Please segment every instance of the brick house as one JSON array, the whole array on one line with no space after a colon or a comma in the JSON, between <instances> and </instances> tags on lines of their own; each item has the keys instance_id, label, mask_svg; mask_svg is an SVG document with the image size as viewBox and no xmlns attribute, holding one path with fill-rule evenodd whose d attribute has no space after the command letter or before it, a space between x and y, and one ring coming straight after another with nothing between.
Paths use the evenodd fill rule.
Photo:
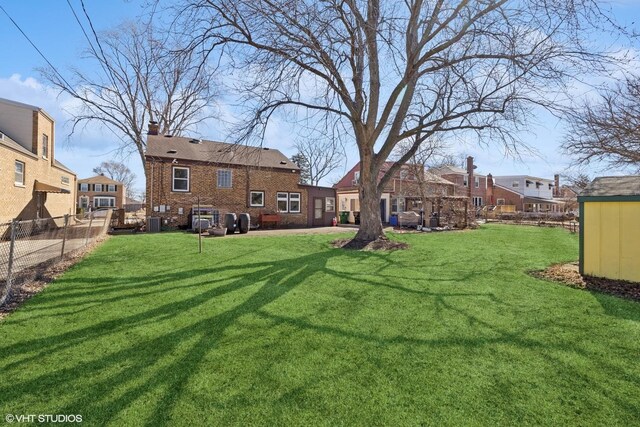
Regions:
<instances>
[{"instance_id":1,"label":"brick house","mask_svg":"<svg viewBox=\"0 0 640 427\"><path fill-rule=\"evenodd\" d=\"M190 213L199 202L201 206L210 206L213 210L214 222L222 222L226 213L250 213L252 224L256 224L261 213L278 213L281 226L307 226L307 190L299 184L300 169L279 151L274 149L254 147L182 137L149 134L147 140L145 167L147 180L146 191L146 207L148 216L161 217L163 226L181 228L190 227Z\"/></svg>"},{"instance_id":2,"label":"brick house","mask_svg":"<svg viewBox=\"0 0 640 427\"><path fill-rule=\"evenodd\" d=\"M84 209L113 208L123 208L125 203L125 187L121 182L111 179L103 175L99 175L92 177L78 180L78 190L77 206Z\"/></svg>"},{"instance_id":3,"label":"brick house","mask_svg":"<svg viewBox=\"0 0 640 427\"><path fill-rule=\"evenodd\" d=\"M432 169L429 171L456 185L456 194L463 195L468 195L469 175L466 169L451 165L446 165L441 167ZM478 208L482 207L490 203L487 196L487 176L474 173L472 174L471 193L471 204ZM474 158L470 158L472 163Z\"/></svg>"},{"instance_id":4,"label":"brick house","mask_svg":"<svg viewBox=\"0 0 640 427\"><path fill-rule=\"evenodd\" d=\"M75 213L76 174L61 163L55 159L55 122L51 116L38 107L0 98L0 188L2 193L0 207L0 222L7 222L13 219L49 218Z\"/></svg>"},{"instance_id":5,"label":"brick house","mask_svg":"<svg viewBox=\"0 0 640 427\"><path fill-rule=\"evenodd\" d=\"M381 221L389 224L391 215L406 211L419 211L423 209L428 214L436 210L431 199L455 196L455 185L451 182L429 172L417 165L405 164L398 171L387 183L381 195L380 206ZM360 209L359 194L360 164L358 161L335 186L339 212L349 212L349 222L355 222ZM394 163L395 162L385 162L379 173L379 180ZM420 179L416 176L421 171L423 175Z\"/></svg>"}]
</instances>

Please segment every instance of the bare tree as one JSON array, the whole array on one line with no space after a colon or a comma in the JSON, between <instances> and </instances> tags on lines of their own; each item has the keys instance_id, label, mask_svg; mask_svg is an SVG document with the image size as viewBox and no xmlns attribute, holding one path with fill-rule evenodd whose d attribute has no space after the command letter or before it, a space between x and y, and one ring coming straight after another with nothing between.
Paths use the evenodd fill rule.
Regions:
<instances>
[{"instance_id":1,"label":"bare tree","mask_svg":"<svg viewBox=\"0 0 640 427\"><path fill-rule=\"evenodd\" d=\"M594 162L603 162L608 168L632 167L640 171L640 77L627 78L625 84L618 84L614 88L600 92L598 101L586 101L580 106L576 108L575 113L569 115L569 128L565 137L564 149L568 153L576 157L579 164L585 165Z\"/></svg>"},{"instance_id":2,"label":"bare tree","mask_svg":"<svg viewBox=\"0 0 640 427\"><path fill-rule=\"evenodd\" d=\"M88 45L85 60L93 65L97 72L86 73L73 68L71 83L55 70L50 68L41 70L44 77L61 91L80 101L82 106L79 112L74 112L72 134L78 125L90 122L96 122L108 127L121 141L121 150L137 152L143 164L148 123L154 121L158 123L160 133L178 135L191 129L205 117L204 108L211 105L216 95L212 71L203 65L202 58L193 51L179 51L178 47L184 44L182 40L166 33L162 33L152 26L141 23L126 22L114 29L100 34L96 33L91 25L91 37L87 36ZM90 24L89 15L84 13Z\"/></svg>"},{"instance_id":3,"label":"bare tree","mask_svg":"<svg viewBox=\"0 0 640 427\"><path fill-rule=\"evenodd\" d=\"M589 185L592 180L587 174L583 173L579 173L567 176L566 178L570 184L578 189L583 190Z\"/></svg>"},{"instance_id":4,"label":"bare tree","mask_svg":"<svg viewBox=\"0 0 640 427\"><path fill-rule=\"evenodd\" d=\"M122 183L125 187L126 193L126 197L133 198L135 191L133 188L133 184L137 176L123 163L112 160L110 161L104 161L98 166L93 169L93 173L104 175L114 180Z\"/></svg>"},{"instance_id":5,"label":"bare tree","mask_svg":"<svg viewBox=\"0 0 640 427\"><path fill-rule=\"evenodd\" d=\"M181 13L195 37L190 47L224 47L235 70L242 70L242 99L250 114L240 136L261 135L275 112L285 112L300 120L300 112L335 123L340 123L357 146L361 165L360 178L361 226L351 246L356 247L384 236L379 213L379 200L386 183L425 141L437 134L471 131L503 143L508 150L517 150L518 144L511 131L524 123L532 105L553 106L548 95L564 89L567 79L579 73L587 61L592 70L598 69L603 59L594 46L587 46L585 33L604 22L597 0L487 0L483 1L423 0L391 1L361 0L294 1L286 0L186 0ZM413 140L412 148L378 179L383 165L399 141Z\"/></svg>"},{"instance_id":6,"label":"bare tree","mask_svg":"<svg viewBox=\"0 0 640 427\"><path fill-rule=\"evenodd\" d=\"M318 140L307 138L297 140L295 147L297 150L297 154L303 157L307 163L308 179L311 185L319 185L319 182L344 164L344 158L343 151L337 141L333 140Z\"/></svg>"}]
</instances>

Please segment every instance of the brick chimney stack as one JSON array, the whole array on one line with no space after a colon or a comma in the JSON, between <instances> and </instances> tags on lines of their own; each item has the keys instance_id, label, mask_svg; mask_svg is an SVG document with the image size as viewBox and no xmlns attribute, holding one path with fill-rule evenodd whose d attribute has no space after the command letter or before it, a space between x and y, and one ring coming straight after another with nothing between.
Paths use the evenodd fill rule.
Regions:
<instances>
[{"instance_id":1,"label":"brick chimney stack","mask_svg":"<svg viewBox=\"0 0 640 427\"><path fill-rule=\"evenodd\" d=\"M554 185L553 196L556 197L560 197L560 176L559 174L555 174L554 177Z\"/></svg>"},{"instance_id":2,"label":"brick chimney stack","mask_svg":"<svg viewBox=\"0 0 640 427\"><path fill-rule=\"evenodd\" d=\"M155 121L150 121L148 125L148 131L147 135L158 135L159 131L159 126L157 122Z\"/></svg>"},{"instance_id":3,"label":"brick chimney stack","mask_svg":"<svg viewBox=\"0 0 640 427\"><path fill-rule=\"evenodd\" d=\"M486 193L489 205L494 205L494 196L493 194L494 186L492 175L490 172L487 176L487 186Z\"/></svg>"}]
</instances>

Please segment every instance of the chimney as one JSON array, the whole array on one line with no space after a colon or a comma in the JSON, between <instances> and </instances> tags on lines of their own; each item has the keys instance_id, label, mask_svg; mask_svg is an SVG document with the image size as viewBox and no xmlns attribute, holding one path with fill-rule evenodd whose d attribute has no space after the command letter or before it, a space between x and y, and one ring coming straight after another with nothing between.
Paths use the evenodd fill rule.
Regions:
<instances>
[{"instance_id":1,"label":"chimney","mask_svg":"<svg viewBox=\"0 0 640 427\"><path fill-rule=\"evenodd\" d=\"M487 187L486 194L488 201L487 205L494 205L494 197L493 190L494 190L492 174L490 172L487 176Z\"/></svg>"},{"instance_id":2,"label":"chimney","mask_svg":"<svg viewBox=\"0 0 640 427\"><path fill-rule=\"evenodd\" d=\"M555 197L559 197L560 195L560 176L559 174L555 174L554 177L554 185L553 196Z\"/></svg>"},{"instance_id":3,"label":"chimney","mask_svg":"<svg viewBox=\"0 0 640 427\"><path fill-rule=\"evenodd\" d=\"M158 135L159 131L159 126L157 122L155 121L150 121L148 125L148 131L147 135Z\"/></svg>"}]
</instances>

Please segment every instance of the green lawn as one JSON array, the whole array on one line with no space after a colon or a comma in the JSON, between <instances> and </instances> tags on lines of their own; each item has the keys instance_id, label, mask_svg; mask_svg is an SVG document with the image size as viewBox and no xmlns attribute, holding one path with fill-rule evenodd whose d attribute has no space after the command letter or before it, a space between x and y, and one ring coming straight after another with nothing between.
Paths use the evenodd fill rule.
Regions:
<instances>
[{"instance_id":1,"label":"green lawn","mask_svg":"<svg viewBox=\"0 0 640 427\"><path fill-rule=\"evenodd\" d=\"M517 425L515 424L630 425L640 423L640 304L531 278L526 271L577 258L577 237L559 229L494 225L470 232L391 236L410 243L411 249L387 253L347 251L330 247L335 235L207 239L199 256L196 236L176 233L114 237L0 325L0 414L81 414L86 425L310 425Z\"/></svg>"}]
</instances>

